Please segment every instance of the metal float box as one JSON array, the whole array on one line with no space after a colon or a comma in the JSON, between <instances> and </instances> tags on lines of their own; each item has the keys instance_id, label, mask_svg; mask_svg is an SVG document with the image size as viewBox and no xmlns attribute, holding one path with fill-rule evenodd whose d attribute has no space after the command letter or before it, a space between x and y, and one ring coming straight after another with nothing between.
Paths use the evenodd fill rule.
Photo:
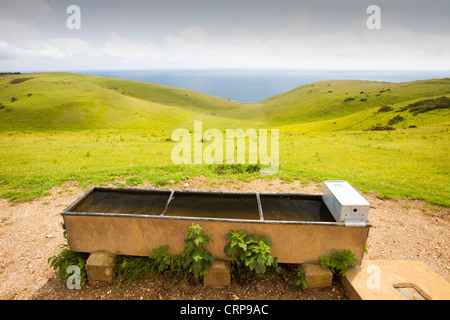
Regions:
<instances>
[{"instance_id":1,"label":"metal float box","mask_svg":"<svg viewBox=\"0 0 450 320\"><path fill-rule=\"evenodd\" d=\"M368 217L370 204L346 181L324 181L322 198L327 207L337 222L343 222L349 226L365 226L368 221Z\"/></svg>"}]
</instances>

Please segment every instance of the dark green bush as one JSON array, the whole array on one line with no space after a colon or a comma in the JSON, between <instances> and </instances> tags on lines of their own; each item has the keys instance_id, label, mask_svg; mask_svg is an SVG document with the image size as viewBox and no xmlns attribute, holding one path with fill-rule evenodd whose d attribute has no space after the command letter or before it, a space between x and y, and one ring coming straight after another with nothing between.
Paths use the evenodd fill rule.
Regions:
<instances>
[{"instance_id":1,"label":"dark green bush","mask_svg":"<svg viewBox=\"0 0 450 320\"><path fill-rule=\"evenodd\" d=\"M396 124L405 120L402 116L398 115L397 115L388 122L388 125L392 125L391 126Z\"/></svg>"},{"instance_id":2,"label":"dark green bush","mask_svg":"<svg viewBox=\"0 0 450 320\"><path fill-rule=\"evenodd\" d=\"M21 83L28 80L33 79L32 77L27 77L29 78L17 78L10 81L10 84L16 84Z\"/></svg>"},{"instance_id":3,"label":"dark green bush","mask_svg":"<svg viewBox=\"0 0 450 320\"><path fill-rule=\"evenodd\" d=\"M385 106L387 105L383 106L377 111L377 113L388 112L393 110L393 108L389 106Z\"/></svg>"},{"instance_id":4,"label":"dark green bush","mask_svg":"<svg viewBox=\"0 0 450 320\"><path fill-rule=\"evenodd\" d=\"M428 99L419 101L406 106L400 109L399 111L404 111L409 110L414 116L418 114L438 109L446 109L450 108L450 98L444 97L433 99Z\"/></svg>"},{"instance_id":5,"label":"dark green bush","mask_svg":"<svg viewBox=\"0 0 450 320\"><path fill-rule=\"evenodd\" d=\"M374 126L373 126L366 130L363 131L386 131L395 130L395 128L390 126L383 126L379 124L378 124Z\"/></svg>"}]
</instances>

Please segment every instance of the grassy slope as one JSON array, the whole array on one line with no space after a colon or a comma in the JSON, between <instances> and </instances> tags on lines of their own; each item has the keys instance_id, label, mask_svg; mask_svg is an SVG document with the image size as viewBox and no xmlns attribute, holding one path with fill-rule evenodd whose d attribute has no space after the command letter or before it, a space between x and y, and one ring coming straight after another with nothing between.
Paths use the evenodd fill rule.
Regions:
<instances>
[{"instance_id":1,"label":"grassy slope","mask_svg":"<svg viewBox=\"0 0 450 320\"><path fill-rule=\"evenodd\" d=\"M400 111L400 108L423 99L416 99L389 105L393 110L386 112L379 112L380 106L357 112L351 114L343 117L334 119L317 121L306 123L280 126L280 131L311 132L324 132L354 130L367 130L372 127L378 125L388 126L390 120L397 116L401 116L404 120L391 126L397 129L406 129L411 126L422 127L429 127L450 126L450 110L446 109L442 110L435 110L420 114L414 115L408 111ZM432 98L437 98L442 96L437 96Z\"/></svg>"},{"instance_id":2,"label":"grassy slope","mask_svg":"<svg viewBox=\"0 0 450 320\"><path fill-rule=\"evenodd\" d=\"M171 151L176 143L169 140L172 128L182 125L189 129L193 120L204 120L204 128L255 128L280 126L280 169L276 177L288 179L310 178L319 181L327 179L344 179L365 191L373 190L384 197L403 196L425 200L435 204L450 206L450 193L448 189L449 137L448 129L450 115L448 110L436 110L413 116L408 111L396 112L403 106L420 99L438 97L450 92L449 79L393 84L364 81L327 81L304 86L255 104L240 104L190 91L145 83L74 74L50 73L0 77L0 101L5 107L0 110L0 197L22 200L37 197L49 188L68 180L77 180L84 184L99 184L121 177L134 186L145 180L162 185L169 180L179 180L197 175L217 176L212 167L204 165L173 165L170 158ZM406 119L393 126L400 130L379 132L363 131L377 124L386 125L395 115L401 115ZM29 77L35 78L18 84L9 84L12 78ZM389 104L394 110L378 114L379 107ZM354 101L342 102L349 97L355 97ZM368 98L365 102L358 101L361 97ZM404 129L412 125L420 128ZM12 96L19 100L11 103ZM380 94L381 89L391 89ZM241 178L250 176L242 173Z\"/></svg>"},{"instance_id":3,"label":"grassy slope","mask_svg":"<svg viewBox=\"0 0 450 320\"><path fill-rule=\"evenodd\" d=\"M283 143L280 143L280 168L289 177L309 178L316 181L331 180L346 180L353 185L364 191L372 190L383 197L408 197L412 199L421 199L439 205L450 206L449 173L450 154L448 146L450 145L450 135L447 128L424 128L404 129L393 131L352 131L316 132L282 131L280 135Z\"/></svg>"},{"instance_id":4,"label":"grassy slope","mask_svg":"<svg viewBox=\"0 0 450 320\"><path fill-rule=\"evenodd\" d=\"M362 111L382 106L395 104L416 99L448 94L450 93L450 79L438 79L394 84L390 83L352 80L322 81L303 86L265 100L261 102L268 125L275 125L279 126L291 124L306 123L339 118ZM352 101L344 102L348 98L356 99ZM360 99L367 99L365 102Z\"/></svg>"},{"instance_id":5,"label":"grassy slope","mask_svg":"<svg viewBox=\"0 0 450 320\"><path fill-rule=\"evenodd\" d=\"M84 130L107 129L131 129L166 130L190 121L211 117L211 113L228 112L240 108L240 104L192 91L163 86L130 81L66 73L40 73L42 74L18 75L0 77L0 101L5 107L0 113L0 130L7 131ZM17 84L9 84L12 79L30 76L34 78ZM12 98L18 99L12 102Z\"/></svg>"}]
</instances>

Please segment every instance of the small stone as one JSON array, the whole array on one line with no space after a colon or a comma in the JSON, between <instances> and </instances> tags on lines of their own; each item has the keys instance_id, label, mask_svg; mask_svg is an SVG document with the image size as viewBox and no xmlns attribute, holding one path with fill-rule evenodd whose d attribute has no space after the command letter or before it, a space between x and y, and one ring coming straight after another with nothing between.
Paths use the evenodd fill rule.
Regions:
<instances>
[{"instance_id":1,"label":"small stone","mask_svg":"<svg viewBox=\"0 0 450 320\"><path fill-rule=\"evenodd\" d=\"M231 279L230 268L228 264L224 261L216 260L211 263L210 269L208 273L204 275L203 283L205 287L210 287L217 288L224 287L230 285Z\"/></svg>"},{"instance_id":2,"label":"small stone","mask_svg":"<svg viewBox=\"0 0 450 320\"><path fill-rule=\"evenodd\" d=\"M99 281L103 281L108 283L112 282L113 275L113 271L115 260L115 255L105 251L96 251L91 253L89 257L86 262L86 269L87 275L90 280Z\"/></svg>"},{"instance_id":3,"label":"small stone","mask_svg":"<svg viewBox=\"0 0 450 320\"><path fill-rule=\"evenodd\" d=\"M332 284L333 275L329 268L323 268L319 265L306 263L301 265L305 273L305 280L308 284L308 289L317 288L323 288L330 287Z\"/></svg>"}]
</instances>

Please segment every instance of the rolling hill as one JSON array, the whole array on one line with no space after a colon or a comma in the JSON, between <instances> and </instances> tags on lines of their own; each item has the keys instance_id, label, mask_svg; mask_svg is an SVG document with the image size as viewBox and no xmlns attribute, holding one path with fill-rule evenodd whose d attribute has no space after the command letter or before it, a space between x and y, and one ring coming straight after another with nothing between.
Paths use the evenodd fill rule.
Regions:
<instances>
[{"instance_id":1,"label":"rolling hill","mask_svg":"<svg viewBox=\"0 0 450 320\"><path fill-rule=\"evenodd\" d=\"M261 102L267 124L280 126L290 124L309 123L313 122L340 118L368 110L375 110L380 107L386 105L394 106L412 102L421 99L450 94L450 79L429 80L401 83L393 83L351 80L324 81L309 84L267 99Z\"/></svg>"},{"instance_id":2,"label":"rolling hill","mask_svg":"<svg viewBox=\"0 0 450 320\"><path fill-rule=\"evenodd\" d=\"M0 130L27 131L65 130L126 129L166 130L195 119L202 119L219 111L224 113L241 107L238 103L210 96L192 91L145 83L75 74L63 73L36 73L38 74L10 75L0 77L0 103L4 106L0 113Z\"/></svg>"},{"instance_id":3,"label":"rolling hill","mask_svg":"<svg viewBox=\"0 0 450 320\"><path fill-rule=\"evenodd\" d=\"M450 79L427 80L403 83L393 83L353 80L342 80L315 82L253 104L242 104L200 93L194 91L141 82L69 73L34 73L30 74L6 75L0 76L0 131L71 131L104 129L168 131L181 126L189 128L193 120L204 120L204 127L223 128L249 128L294 126L300 130L330 131L348 129L363 130L389 121L390 113L377 113L378 109L384 105L396 109L422 99L439 97L450 93ZM401 125L448 125L448 109L439 109L416 117L411 116Z\"/></svg>"}]
</instances>

